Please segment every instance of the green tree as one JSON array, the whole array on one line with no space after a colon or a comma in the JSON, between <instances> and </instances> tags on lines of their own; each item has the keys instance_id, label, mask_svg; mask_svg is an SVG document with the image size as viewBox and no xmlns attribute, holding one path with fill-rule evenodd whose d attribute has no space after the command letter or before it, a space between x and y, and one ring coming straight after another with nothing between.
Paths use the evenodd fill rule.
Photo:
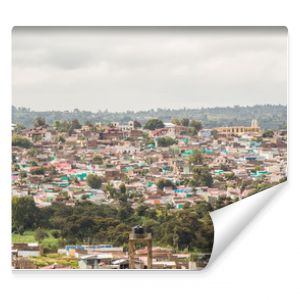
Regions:
<instances>
[{"instance_id":1,"label":"green tree","mask_svg":"<svg viewBox=\"0 0 300 300\"><path fill-rule=\"evenodd\" d=\"M34 229L38 223L38 219L39 211L35 204L34 200L33 200L32 196L24 196L18 197L14 196L12 199L12 226L14 231L19 232L20 229L25 230L30 229Z\"/></svg>"},{"instance_id":2,"label":"green tree","mask_svg":"<svg viewBox=\"0 0 300 300\"><path fill-rule=\"evenodd\" d=\"M214 139L217 139L218 137L218 131L217 130L213 130L212 129L211 134Z\"/></svg>"},{"instance_id":3,"label":"green tree","mask_svg":"<svg viewBox=\"0 0 300 300\"><path fill-rule=\"evenodd\" d=\"M81 125L79 121L77 120L79 119L73 119L71 122L71 127L73 130L76 129L80 129L81 127Z\"/></svg>"},{"instance_id":4,"label":"green tree","mask_svg":"<svg viewBox=\"0 0 300 300\"><path fill-rule=\"evenodd\" d=\"M17 134L13 134L12 139L12 146L17 146L22 148L26 148L27 149L32 147L32 143L31 142L28 138L21 136Z\"/></svg>"},{"instance_id":5,"label":"green tree","mask_svg":"<svg viewBox=\"0 0 300 300\"><path fill-rule=\"evenodd\" d=\"M165 127L163 122L161 120L154 118L153 119L149 119L144 126L144 129L153 130L161 128L164 128Z\"/></svg>"},{"instance_id":6,"label":"green tree","mask_svg":"<svg viewBox=\"0 0 300 300\"><path fill-rule=\"evenodd\" d=\"M189 163L192 165L201 165L203 162L203 158L202 154L200 150L194 150L192 155L189 158Z\"/></svg>"},{"instance_id":7,"label":"green tree","mask_svg":"<svg viewBox=\"0 0 300 300\"><path fill-rule=\"evenodd\" d=\"M213 179L208 168L206 167L198 167L198 166L193 168L193 178L195 181L197 185L204 186L212 187L213 183Z\"/></svg>"},{"instance_id":8,"label":"green tree","mask_svg":"<svg viewBox=\"0 0 300 300\"><path fill-rule=\"evenodd\" d=\"M61 143L65 143L66 140L65 140L64 136L60 135L58 138L58 141Z\"/></svg>"},{"instance_id":9,"label":"green tree","mask_svg":"<svg viewBox=\"0 0 300 300\"><path fill-rule=\"evenodd\" d=\"M126 194L126 187L124 183L122 183L119 188L121 194Z\"/></svg>"},{"instance_id":10,"label":"green tree","mask_svg":"<svg viewBox=\"0 0 300 300\"><path fill-rule=\"evenodd\" d=\"M163 147L167 147L177 143L176 140L170 137L159 137L158 139L157 137L157 142L158 146Z\"/></svg>"},{"instance_id":11,"label":"green tree","mask_svg":"<svg viewBox=\"0 0 300 300\"><path fill-rule=\"evenodd\" d=\"M142 126L140 122L136 120L134 120L134 128L141 128Z\"/></svg>"},{"instance_id":12,"label":"green tree","mask_svg":"<svg viewBox=\"0 0 300 300\"><path fill-rule=\"evenodd\" d=\"M190 122L190 126L194 128L195 128L196 131L198 131L202 129L202 123L199 121L193 120Z\"/></svg>"},{"instance_id":13,"label":"green tree","mask_svg":"<svg viewBox=\"0 0 300 300\"><path fill-rule=\"evenodd\" d=\"M40 166L38 167L37 167L31 170L30 173L33 175L44 175L45 173L45 168L41 166Z\"/></svg>"},{"instance_id":14,"label":"green tree","mask_svg":"<svg viewBox=\"0 0 300 300\"><path fill-rule=\"evenodd\" d=\"M274 135L274 131L270 130L266 130L263 134L262 136L265 138L272 138Z\"/></svg>"},{"instance_id":15,"label":"green tree","mask_svg":"<svg viewBox=\"0 0 300 300\"><path fill-rule=\"evenodd\" d=\"M37 240L39 242L43 240L44 239L49 236L46 230L45 230L41 228L37 228L35 231L34 236L36 241Z\"/></svg>"},{"instance_id":16,"label":"green tree","mask_svg":"<svg viewBox=\"0 0 300 300\"><path fill-rule=\"evenodd\" d=\"M95 174L89 174L87 177L87 183L91 188L96 189L100 189L102 184L102 180L101 177Z\"/></svg>"},{"instance_id":17,"label":"green tree","mask_svg":"<svg viewBox=\"0 0 300 300\"><path fill-rule=\"evenodd\" d=\"M190 120L187 118L183 118L181 121L181 125L187 127L189 126Z\"/></svg>"},{"instance_id":18,"label":"green tree","mask_svg":"<svg viewBox=\"0 0 300 300\"><path fill-rule=\"evenodd\" d=\"M176 125L181 125L181 123L179 119L175 117L174 116L171 120L171 124L172 123Z\"/></svg>"},{"instance_id":19,"label":"green tree","mask_svg":"<svg viewBox=\"0 0 300 300\"><path fill-rule=\"evenodd\" d=\"M41 117L37 117L34 122L34 127L45 127L46 125L46 123L45 118Z\"/></svg>"},{"instance_id":20,"label":"green tree","mask_svg":"<svg viewBox=\"0 0 300 300\"><path fill-rule=\"evenodd\" d=\"M157 187L161 190L162 190L166 187L172 187L174 190L175 186L172 181L165 179L160 179L157 183Z\"/></svg>"},{"instance_id":21,"label":"green tree","mask_svg":"<svg viewBox=\"0 0 300 300\"><path fill-rule=\"evenodd\" d=\"M104 164L103 163L103 158L101 156L97 155L95 156L94 156L92 160L93 164L100 165Z\"/></svg>"}]
</instances>

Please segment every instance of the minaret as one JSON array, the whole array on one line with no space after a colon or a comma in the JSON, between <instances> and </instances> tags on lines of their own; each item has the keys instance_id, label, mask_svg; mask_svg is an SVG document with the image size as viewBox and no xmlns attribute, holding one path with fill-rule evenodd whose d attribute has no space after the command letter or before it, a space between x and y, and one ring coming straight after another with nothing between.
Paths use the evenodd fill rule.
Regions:
<instances>
[{"instance_id":1,"label":"minaret","mask_svg":"<svg viewBox=\"0 0 300 300\"><path fill-rule=\"evenodd\" d=\"M254 118L251 122L251 127L254 128L258 128L258 121L255 119Z\"/></svg>"}]
</instances>

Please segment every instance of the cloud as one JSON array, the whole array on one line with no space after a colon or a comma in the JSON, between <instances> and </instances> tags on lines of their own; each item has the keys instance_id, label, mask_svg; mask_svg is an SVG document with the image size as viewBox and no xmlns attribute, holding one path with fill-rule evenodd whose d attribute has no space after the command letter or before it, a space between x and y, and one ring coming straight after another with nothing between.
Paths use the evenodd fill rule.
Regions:
<instances>
[{"instance_id":1,"label":"cloud","mask_svg":"<svg viewBox=\"0 0 300 300\"><path fill-rule=\"evenodd\" d=\"M287 36L285 28L226 28L142 28L105 28L101 27L86 28L16 27L13 32L13 104L39 110L57 109L61 110L78 108L96 111L106 109L113 111L136 110L164 107L168 108L213 106L246 105L269 103L286 104L287 53Z\"/></svg>"}]
</instances>

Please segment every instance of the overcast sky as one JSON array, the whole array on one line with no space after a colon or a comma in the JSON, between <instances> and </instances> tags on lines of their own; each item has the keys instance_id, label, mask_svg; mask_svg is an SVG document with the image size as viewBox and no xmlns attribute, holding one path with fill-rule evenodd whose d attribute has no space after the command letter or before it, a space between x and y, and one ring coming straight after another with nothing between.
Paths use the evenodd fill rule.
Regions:
<instances>
[{"instance_id":1,"label":"overcast sky","mask_svg":"<svg viewBox=\"0 0 300 300\"><path fill-rule=\"evenodd\" d=\"M196 108L216 106L248 105L263 104L286 104L287 84L287 31L283 28L245 29L195 28L82 28L16 27L13 31L13 104L30 108L34 110L71 110L75 109L96 111L108 109L109 111L144 110L155 108Z\"/></svg>"}]
</instances>

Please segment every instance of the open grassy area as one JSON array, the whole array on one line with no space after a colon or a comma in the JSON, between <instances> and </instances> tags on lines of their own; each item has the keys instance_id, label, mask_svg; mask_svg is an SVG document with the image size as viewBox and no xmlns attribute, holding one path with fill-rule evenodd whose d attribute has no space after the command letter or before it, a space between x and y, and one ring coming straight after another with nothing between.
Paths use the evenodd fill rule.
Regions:
<instances>
[{"instance_id":1,"label":"open grassy area","mask_svg":"<svg viewBox=\"0 0 300 300\"><path fill-rule=\"evenodd\" d=\"M32 243L36 242L34 235L34 231L25 231L23 235L14 233L12 235L12 242L15 243Z\"/></svg>"},{"instance_id":2,"label":"open grassy area","mask_svg":"<svg viewBox=\"0 0 300 300\"><path fill-rule=\"evenodd\" d=\"M47 233L49 235L39 242L39 244L48 252L56 252L56 251L59 247L59 238L55 238L52 234L53 230L45 230ZM12 236L12 242L15 243L33 243L38 242L35 238L35 232L33 231L25 231L22 235L20 234L13 233Z\"/></svg>"}]
</instances>

